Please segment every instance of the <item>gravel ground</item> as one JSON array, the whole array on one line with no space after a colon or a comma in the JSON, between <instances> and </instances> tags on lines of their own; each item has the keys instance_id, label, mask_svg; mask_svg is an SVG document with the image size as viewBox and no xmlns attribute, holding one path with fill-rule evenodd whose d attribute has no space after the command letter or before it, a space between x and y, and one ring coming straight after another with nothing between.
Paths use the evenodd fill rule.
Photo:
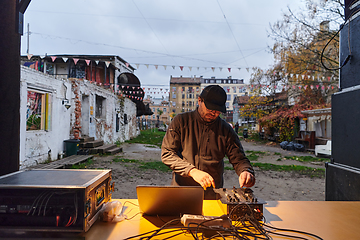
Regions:
<instances>
[{"instance_id":1,"label":"gravel ground","mask_svg":"<svg viewBox=\"0 0 360 240\"><path fill-rule=\"evenodd\" d=\"M138 163L122 162L114 162L113 159L117 157L142 161L161 161L160 156L161 151L159 147L141 144L137 144L123 143L121 146L124 151L114 156L95 156L92 164L87 168L95 168L112 169L112 177L115 184L115 191L112 198L125 198L130 199L137 198L136 193L136 185L169 185L171 181L171 172L163 172L151 169L140 169ZM256 174L256 184L252 189L257 197L267 201L275 200L290 201L321 201L325 199L325 178L312 178L292 172L265 171L255 168ZM324 168L324 163L304 163L294 160L290 160L283 158L286 156L314 156L314 153L304 152L285 151L277 145L268 145L241 141L245 151L259 151L266 152L255 162L285 165L302 165L314 168ZM226 170L224 176L226 188L239 187L238 178L233 170Z\"/></svg>"}]
</instances>

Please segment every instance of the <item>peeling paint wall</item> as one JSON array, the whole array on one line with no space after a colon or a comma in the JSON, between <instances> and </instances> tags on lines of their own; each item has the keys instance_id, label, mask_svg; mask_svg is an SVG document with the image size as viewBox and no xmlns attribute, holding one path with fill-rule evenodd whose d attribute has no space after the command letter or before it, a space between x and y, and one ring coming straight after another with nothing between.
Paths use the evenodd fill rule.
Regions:
<instances>
[{"instance_id":1,"label":"peeling paint wall","mask_svg":"<svg viewBox=\"0 0 360 240\"><path fill-rule=\"evenodd\" d=\"M71 101L74 106L78 100L77 96L82 96L82 99L87 98L88 104L81 104L81 116L84 114L89 115L89 120L88 124L81 124L80 133L80 137L88 136L93 137L97 140L102 140L106 143L113 143L117 141L123 142L140 134L140 132L136 124L136 104L126 98L119 97L113 93L110 89L104 89L93 84L86 80L68 79L77 84L72 84L73 88L71 89L72 93ZM79 114L75 112L76 108L71 111L71 129L78 129L76 126ZM124 114L127 113L127 118L132 120L127 123L124 122ZM116 131L116 122L118 118L119 132ZM101 113L99 113L99 104L101 104ZM74 137L74 130L71 131L71 136ZM80 121L85 121L82 117Z\"/></svg>"},{"instance_id":2,"label":"peeling paint wall","mask_svg":"<svg viewBox=\"0 0 360 240\"><path fill-rule=\"evenodd\" d=\"M20 147L20 169L50 160L55 160L64 154L64 140L76 138L78 132L80 137L85 135L93 137L97 140L102 140L106 143L123 142L139 135L140 131L136 123L136 104L127 98L119 97L110 90L95 85L86 80L70 79L56 79L44 73L25 67L21 66L21 103L20 110L21 114ZM51 126L48 130L26 130L27 122L27 93L29 89L42 93L47 93L51 95L49 119ZM68 110L63 103L63 99L68 99L71 106ZM99 101L102 102L101 110L99 114ZM115 129L118 121L118 131Z\"/></svg>"},{"instance_id":3,"label":"peeling paint wall","mask_svg":"<svg viewBox=\"0 0 360 240\"><path fill-rule=\"evenodd\" d=\"M63 141L69 139L70 125L70 111L66 109L62 102L66 97L70 98L71 88L70 82L67 80L56 79L44 73L25 67L21 66L21 73L20 92L21 90L20 101L20 169L50 160L58 159L59 155L63 152ZM27 126L26 118L27 108L27 90L50 94L51 96L51 113L49 114L51 125L48 130L26 130Z\"/></svg>"}]
</instances>

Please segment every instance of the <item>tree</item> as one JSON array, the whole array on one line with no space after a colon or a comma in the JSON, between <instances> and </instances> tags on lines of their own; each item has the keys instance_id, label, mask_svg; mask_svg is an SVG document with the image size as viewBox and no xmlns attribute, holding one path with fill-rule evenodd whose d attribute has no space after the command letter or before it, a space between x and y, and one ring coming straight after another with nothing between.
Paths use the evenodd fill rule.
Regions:
<instances>
[{"instance_id":1,"label":"tree","mask_svg":"<svg viewBox=\"0 0 360 240\"><path fill-rule=\"evenodd\" d=\"M330 29L330 23L338 27L344 18L342 11L344 7L342 3L338 0L306 0L306 9L301 9L297 14L288 7L288 12L284 14L282 19L270 25L270 32L269 36L275 40L275 43L271 50L274 54L277 67L281 66L285 80L289 86L296 86L295 88L291 88L289 94L296 102L303 100L314 99L314 103L329 103L331 94L337 91L338 79L339 74L337 70L328 70L338 68L339 44L338 32Z\"/></svg>"},{"instance_id":2,"label":"tree","mask_svg":"<svg viewBox=\"0 0 360 240\"><path fill-rule=\"evenodd\" d=\"M260 100L260 96L266 97L266 101L257 101L257 109L268 109L268 114L265 113L262 117L259 114L259 122L266 130L268 134L273 134L273 132L278 132L280 136L280 140L291 140L294 132L293 129L295 122L302 117L301 111L329 106L332 94L337 91L338 81L338 72L339 40L338 31L330 30L330 23L338 27L343 21L344 17L343 13L344 6L340 0L306 0L306 7L295 13L292 9L288 8L282 19L270 25L270 31L269 36L276 41L271 50L273 52L275 61L273 67L265 71L256 68L255 67L249 83L256 88L252 93ZM281 90L286 91L288 99L288 103L280 106L270 104L275 102L276 96ZM254 109L254 106L249 105L247 109Z\"/></svg>"}]
</instances>

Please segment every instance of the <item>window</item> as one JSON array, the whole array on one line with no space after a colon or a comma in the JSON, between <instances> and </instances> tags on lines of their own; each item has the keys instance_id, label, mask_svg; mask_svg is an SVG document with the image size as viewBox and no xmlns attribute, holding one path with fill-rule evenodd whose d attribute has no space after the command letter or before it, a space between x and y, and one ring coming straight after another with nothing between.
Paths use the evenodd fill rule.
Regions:
<instances>
[{"instance_id":1,"label":"window","mask_svg":"<svg viewBox=\"0 0 360 240\"><path fill-rule=\"evenodd\" d=\"M182 94L182 99L185 99L185 94Z\"/></svg>"},{"instance_id":2,"label":"window","mask_svg":"<svg viewBox=\"0 0 360 240\"><path fill-rule=\"evenodd\" d=\"M100 118L104 116L105 112L105 98L100 96L96 95L96 102L95 117Z\"/></svg>"},{"instance_id":3,"label":"window","mask_svg":"<svg viewBox=\"0 0 360 240\"><path fill-rule=\"evenodd\" d=\"M222 82L219 78L218 80L217 78L216 83L221 84Z\"/></svg>"},{"instance_id":4,"label":"window","mask_svg":"<svg viewBox=\"0 0 360 240\"><path fill-rule=\"evenodd\" d=\"M174 99L176 99L176 94L174 92L172 95L173 100Z\"/></svg>"},{"instance_id":5,"label":"window","mask_svg":"<svg viewBox=\"0 0 360 240\"><path fill-rule=\"evenodd\" d=\"M172 87L172 91L175 92L176 92L176 87Z\"/></svg>"},{"instance_id":6,"label":"window","mask_svg":"<svg viewBox=\"0 0 360 240\"><path fill-rule=\"evenodd\" d=\"M231 101L231 95L229 94L227 94L227 101Z\"/></svg>"},{"instance_id":7,"label":"window","mask_svg":"<svg viewBox=\"0 0 360 240\"><path fill-rule=\"evenodd\" d=\"M166 108L163 108L163 113L166 113Z\"/></svg>"},{"instance_id":8,"label":"window","mask_svg":"<svg viewBox=\"0 0 360 240\"><path fill-rule=\"evenodd\" d=\"M172 106L175 107L176 107L176 102L172 102Z\"/></svg>"},{"instance_id":9,"label":"window","mask_svg":"<svg viewBox=\"0 0 360 240\"><path fill-rule=\"evenodd\" d=\"M43 93L33 90L28 90L27 93L27 115L26 113L27 121L26 120L27 125L26 130L50 130L51 124L51 93Z\"/></svg>"},{"instance_id":10,"label":"window","mask_svg":"<svg viewBox=\"0 0 360 240\"><path fill-rule=\"evenodd\" d=\"M50 75L54 75L55 71L54 73L54 64L48 63L46 63L46 73Z\"/></svg>"}]
</instances>

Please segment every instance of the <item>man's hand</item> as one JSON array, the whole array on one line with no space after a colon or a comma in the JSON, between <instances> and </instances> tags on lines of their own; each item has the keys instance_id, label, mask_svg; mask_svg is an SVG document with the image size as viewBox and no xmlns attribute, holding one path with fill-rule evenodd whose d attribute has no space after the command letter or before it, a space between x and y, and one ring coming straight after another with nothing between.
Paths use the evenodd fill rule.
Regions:
<instances>
[{"instance_id":1,"label":"man's hand","mask_svg":"<svg viewBox=\"0 0 360 240\"><path fill-rule=\"evenodd\" d=\"M243 171L240 175L239 177L239 181L240 187L252 187L255 183L255 179L254 175L247 171Z\"/></svg>"},{"instance_id":2,"label":"man's hand","mask_svg":"<svg viewBox=\"0 0 360 240\"><path fill-rule=\"evenodd\" d=\"M205 191L207 187L213 186L214 189L215 187L215 183L213 178L207 173L203 171L199 170L195 168L194 168L190 170L189 175L191 177L198 183L202 186Z\"/></svg>"}]
</instances>

